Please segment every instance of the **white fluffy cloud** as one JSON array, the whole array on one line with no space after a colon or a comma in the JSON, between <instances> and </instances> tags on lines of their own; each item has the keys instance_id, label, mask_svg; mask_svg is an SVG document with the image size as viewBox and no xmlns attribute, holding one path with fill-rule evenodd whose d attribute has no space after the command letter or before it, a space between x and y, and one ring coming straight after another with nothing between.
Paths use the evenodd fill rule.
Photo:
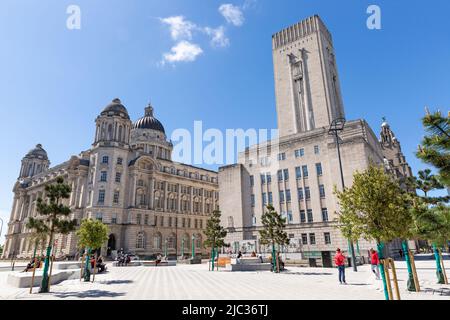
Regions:
<instances>
[{"instance_id":1,"label":"white fluffy cloud","mask_svg":"<svg viewBox=\"0 0 450 320\"><path fill-rule=\"evenodd\" d=\"M226 36L225 32L225 28L222 26L219 27L214 29L209 27L204 28L204 32L211 37L211 45L214 47L225 47L229 46L230 42L229 38Z\"/></svg>"},{"instance_id":2,"label":"white fluffy cloud","mask_svg":"<svg viewBox=\"0 0 450 320\"><path fill-rule=\"evenodd\" d=\"M232 24L235 26L242 26L244 22L245 19L242 11L241 8L232 4L223 4L219 7L219 11L224 18L225 18L227 22Z\"/></svg>"},{"instance_id":3,"label":"white fluffy cloud","mask_svg":"<svg viewBox=\"0 0 450 320\"><path fill-rule=\"evenodd\" d=\"M187 20L186 20L184 16L173 16L169 17L160 19L163 23L169 26L171 34L172 39L175 40L184 39L188 39L188 40L192 39L192 35L193 31L197 28L195 24Z\"/></svg>"},{"instance_id":4,"label":"white fluffy cloud","mask_svg":"<svg viewBox=\"0 0 450 320\"><path fill-rule=\"evenodd\" d=\"M195 61L197 57L203 53L203 50L199 46L188 41L185 40L178 43L172 48L170 53L166 53L163 55L163 59L162 63L163 65L168 62L170 63L185 62L190 62Z\"/></svg>"}]
</instances>

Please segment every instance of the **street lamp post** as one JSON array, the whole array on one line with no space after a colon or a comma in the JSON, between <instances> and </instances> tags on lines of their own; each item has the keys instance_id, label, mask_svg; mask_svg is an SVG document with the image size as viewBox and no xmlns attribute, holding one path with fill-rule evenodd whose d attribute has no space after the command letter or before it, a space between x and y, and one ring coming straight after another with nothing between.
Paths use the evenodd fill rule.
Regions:
<instances>
[{"instance_id":1,"label":"street lamp post","mask_svg":"<svg viewBox=\"0 0 450 320\"><path fill-rule=\"evenodd\" d=\"M176 234L175 241L176 258L177 261L178 257L178 217L175 217Z\"/></svg>"},{"instance_id":2,"label":"street lamp post","mask_svg":"<svg viewBox=\"0 0 450 320\"><path fill-rule=\"evenodd\" d=\"M167 249L168 241L166 237L165 242L165 248L164 246L165 257L167 260Z\"/></svg>"},{"instance_id":3,"label":"street lamp post","mask_svg":"<svg viewBox=\"0 0 450 320\"><path fill-rule=\"evenodd\" d=\"M181 256L183 260L184 254L185 239L183 236L182 240L181 251Z\"/></svg>"},{"instance_id":4,"label":"street lamp post","mask_svg":"<svg viewBox=\"0 0 450 320\"><path fill-rule=\"evenodd\" d=\"M340 149L339 137L338 133L343 131L344 130L345 122L346 122L345 118L338 118L334 120L333 120L331 124L329 129L329 133L330 135L334 135L335 138L338 155L339 164L341 180L342 191L344 191L345 187L344 179ZM357 272L356 259L353 241L349 238L349 247L351 256L351 260L353 268L353 271Z\"/></svg>"}]
</instances>

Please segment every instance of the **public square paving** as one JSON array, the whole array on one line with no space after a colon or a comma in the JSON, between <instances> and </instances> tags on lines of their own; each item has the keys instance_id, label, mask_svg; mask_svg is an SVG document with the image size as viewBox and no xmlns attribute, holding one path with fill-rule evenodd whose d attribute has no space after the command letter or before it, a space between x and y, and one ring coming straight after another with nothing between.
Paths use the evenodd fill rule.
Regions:
<instances>
[{"instance_id":1,"label":"public square paving","mask_svg":"<svg viewBox=\"0 0 450 320\"><path fill-rule=\"evenodd\" d=\"M270 272L231 272L223 270L209 273L207 264L197 265L180 265L173 267L113 267L109 262L107 274L96 275L94 283L81 282L77 280L68 280L52 286L49 294L37 294L38 288L33 289L34 293L29 295L29 288L15 288L7 284L7 276L11 271L0 271L0 299L125 299L148 300L275 300L325 300L329 299L356 300L383 300L382 282L376 280L368 265L359 266L357 274L350 268L345 269L348 285L338 284L337 269L289 267L282 274L274 274ZM422 292L418 293L409 293L406 289L407 270L404 262L396 262L397 271L402 299L425 299L450 300L450 285L436 285L435 262L431 261L416 261ZM450 268L450 261L446 260L447 273ZM2 263L3 268L8 263Z\"/></svg>"}]
</instances>

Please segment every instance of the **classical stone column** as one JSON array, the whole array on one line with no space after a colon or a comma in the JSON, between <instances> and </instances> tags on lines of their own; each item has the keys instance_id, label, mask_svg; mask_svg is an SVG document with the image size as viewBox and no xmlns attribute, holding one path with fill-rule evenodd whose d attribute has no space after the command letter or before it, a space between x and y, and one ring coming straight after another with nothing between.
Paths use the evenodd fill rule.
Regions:
<instances>
[{"instance_id":1,"label":"classical stone column","mask_svg":"<svg viewBox=\"0 0 450 320\"><path fill-rule=\"evenodd\" d=\"M15 196L13 202L13 204L10 216L10 221L12 221L14 219L18 204L18 198L19 197Z\"/></svg>"},{"instance_id":2,"label":"classical stone column","mask_svg":"<svg viewBox=\"0 0 450 320\"><path fill-rule=\"evenodd\" d=\"M181 185L179 184L177 184L177 206L176 210L177 212L181 212Z\"/></svg>"},{"instance_id":3,"label":"classical stone column","mask_svg":"<svg viewBox=\"0 0 450 320\"><path fill-rule=\"evenodd\" d=\"M136 186L137 184L136 177L137 179L136 174L133 174L132 177L132 186L131 190L132 190L131 200L130 207L135 207L136 205Z\"/></svg>"},{"instance_id":4,"label":"classical stone column","mask_svg":"<svg viewBox=\"0 0 450 320\"><path fill-rule=\"evenodd\" d=\"M154 208L154 186L155 180L152 176L150 179L149 194L150 192L149 201L149 209L153 210Z\"/></svg>"}]
</instances>

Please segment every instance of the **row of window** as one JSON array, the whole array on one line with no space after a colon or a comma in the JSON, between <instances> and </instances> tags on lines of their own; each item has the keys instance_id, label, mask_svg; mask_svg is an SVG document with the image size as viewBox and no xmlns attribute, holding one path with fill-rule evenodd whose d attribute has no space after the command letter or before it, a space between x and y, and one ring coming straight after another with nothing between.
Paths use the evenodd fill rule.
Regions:
<instances>
[{"instance_id":1,"label":"row of window","mask_svg":"<svg viewBox=\"0 0 450 320\"><path fill-rule=\"evenodd\" d=\"M311 196L310 187L303 188L298 188L297 191L299 201L304 200L310 200ZM288 189L284 191L279 191L279 199L280 203L288 202L289 204L292 200L291 191L292 190ZM265 193L265 191L262 195L262 203L264 207L268 204L273 204L273 193L271 192ZM325 192L325 188L323 184L319 185L319 190L320 198L324 199L326 195ZM253 193L251 196L251 204L253 208L255 205L255 196Z\"/></svg>"},{"instance_id":2,"label":"row of window","mask_svg":"<svg viewBox=\"0 0 450 320\"><path fill-rule=\"evenodd\" d=\"M145 249L146 247L147 241L145 232L139 232L136 238L136 249ZM172 234L166 238L164 242L164 246L168 249L174 249L177 245L176 234ZM153 237L153 249L162 249L162 236L160 233L156 233ZM198 233L194 238L194 242L197 249L202 247L202 236ZM185 248L190 248L190 243L191 239L187 237L184 237L184 244Z\"/></svg>"},{"instance_id":3,"label":"row of window","mask_svg":"<svg viewBox=\"0 0 450 320\"><path fill-rule=\"evenodd\" d=\"M308 165L304 165L302 166L295 167L296 180L297 179L306 178L309 176ZM289 169L281 169L283 170L278 170L277 174L278 180L279 182L284 181L288 181L289 179ZM271 173L264 173L260 175L261 184L270 184L272 181L272 177ZM317 176L322 176L323 174L323 170L322 165L321 163L317 163L315 164ZM253 188L254 185L254 175L250 176L250 184Z\"/></svg>"},{"instance_id":4,"label":"row of window","mask_svg":"<svg viewBox=\"0 0 450 320\"><path fill-rule=\"evenodd\" d=\"M301 235L302 243L304 245L308 245L308 244L312 245L316 245L316 238L315 233L309 233L309 237L308 238L308 234L305 233ZM331 244L331 234L328 232L326 232L322 235L324 235L324 243L328 245ZM309 239L309 244L308 242Z\"/></svg>"},{"instance_id":5,"label":"row of window","mask_svg":"<svg viewBox=\"0 0 450 320\"><path fill-rule=\"evenodd\" d=\"M300 223L312 223L314 222L313 213L312 209L307 209L305 213L305 210L300 210ZM281 212L281 216L286 219L288 223L289 223L293 222L293 218L292 211L288 211L286 212ZM322 208L321 210L322 216L322 220L323 222L327 222L329 221L328 212L327 208ZM253 226L256 226L257 221L256 220L256 216L252 216L252 222Z\"/></svg>"},{"instance_id":6,"label":"row of window","mask_svg":"<svg viewBox=\"0 0 450 320\"><path fill-rule=\"evenodd\" d=\"M109 156L103 156L102 159L101 163L104 164L109 164ZM116 163L118 165L122 165L123 163L123 158L119 157L118 156Z\"/></svg>"},{"instance_id":7,"label":"row of window","mask_svg":"<svg viewBox=\"0 0 450 320\"><path fill-rule=\"evenodd\" d=\"M294 154L295 158L299 158L304 156L305 154L305 149L303 148L301 148L296 150L295 149ZM285 152L278 154L278 159L279 161L283 161L287 159L286 154ZM320 155L320 149L318 145L315 145L314 148L314 154L318 155L319 153Z\"/></svg>"}]
</instances>

